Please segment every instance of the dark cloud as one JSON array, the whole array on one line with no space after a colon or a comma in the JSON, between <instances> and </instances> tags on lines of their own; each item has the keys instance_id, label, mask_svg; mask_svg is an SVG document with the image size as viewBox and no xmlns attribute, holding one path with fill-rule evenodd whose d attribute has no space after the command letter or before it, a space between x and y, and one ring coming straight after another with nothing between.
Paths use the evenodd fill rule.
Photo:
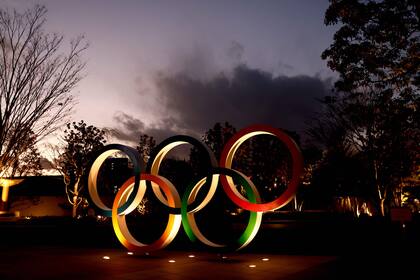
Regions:
<instances>
[{"instance_id":1,"label":"dark cloud","mask_svg":"<svg viewBox=\"0 0 420 280\"><path fill-rule=\"evenodd\" d=\"M243 57L244 51L245 50L243 45L236 41L232 41L226 53L227 57L232 60L234 64L240 63L241 62Z\"/></svg>"},{"instance_id":2,"label":"dark cloud","mask_svg":"<svg viewBox=\"0 0 420 280\"><path fill-rule=\"evenodd\" d=\"M331 84L329 80L324 80L320 77L300 76L289 77L285 76L276 76L266 71L251 68L241 64L228 73L222 72L210 79L192 77L188 72L166 74L161 72L153 79L156 89L155 98L159 100L160 105L159 112L163 112L153 124L146 125L143 121L122 112L117 112L114 117L118 125L112 130L115 137L121 140L137 142L141 134L145 133L154 137L159 141L169 136L177 134L188 134L192 136L200 136L217 122L229 122L239 129L252 124L260 123L295 131L302 134L306 122L321 106L317 100L328 94Z\"/></svg>"},{"instance_id":3,"label":"dark cloud","mask_svg":"<svg viewBox=\"0 0 420 280\"><path fill-rule=\"evenodd\" d=\"M234 69L232 75L220 74L212 79L205 81L194 79L184 74L169 76L161 75L156 78L156 83L160 99L162 100L168 116L172 116L179 127L189 130L202 132L213 126L215 122L229 121L238 128L257 123L261 123L296 131L301 132L305 126L305 121L309 118L319 109L320 105L317 100L327 94L330 85L318 77L300 76L291 77L281 76L274 76L270 73L257 69L252 69L242 64Z\"/></svg>"},{"instance_id":4,"label":"dark cloud","mask_svg":"<svg viewBox=\"0 0 420 280\"><path fill-rule=\"evenodd\" d=\"M132 116L122 112L116 112L114 116L114 120L117 124L116 127L109 129L108 130L111 135L117 139L135 144L139 141L140 135L145 134L152 136L159 142L166 138L174 135L179 134L182 129L177 127L175 120L169 117L161 120L157 123L147 126L140 120Z\"/></svg>"},{"instance_id":5,"label":"dark cloud","mask_svg":"<svg viewBox=\"0 0 420 280\"><path fill-rule=\"evenodd\" d=\"M40 164L42 169L47 170L54 170L54 165L51 161L44 157L41 157L40 160Z\"/></svg>"},{"instance_id":6,"label":"dark cloud","mask_svg":"<svg viewBox=\"0 0 420 280\"><path fill-rule=\"evenodd\" d=\"M199 44L195 44L190 48L181 50L177 50L175 54L171 58L168 68L165 72L170 75L177 75L180 73L187 75L195 79L208 79L212 77L216 73L218 69L214 52L209 46Z\"/></svg>"},{"instance_id":7,"label":"dark cloud","mask_svg":"<svg viewBox=\"0 0 420 280\"><path fill-rule=\"evenodd\" d=\"M109 129L110 134L120 140L134 142L139 139L139 135L143 132L145 128L145 124L140 120L134 117L122 112L116 112L113 118L117 125L115 128Z\"/></svg>"},{"instance_id":8,"label":"dark cloud","mask_svg":"<svg viewBox=\"0 0 420 280\"><path fill-rule=\"evenodd\" d=\"M290 72L295 70L294 67L286 63L284 63L281 61L278 62L278 67L281 72L286 72L284 73Z\"/></svg>"}]
</instances>

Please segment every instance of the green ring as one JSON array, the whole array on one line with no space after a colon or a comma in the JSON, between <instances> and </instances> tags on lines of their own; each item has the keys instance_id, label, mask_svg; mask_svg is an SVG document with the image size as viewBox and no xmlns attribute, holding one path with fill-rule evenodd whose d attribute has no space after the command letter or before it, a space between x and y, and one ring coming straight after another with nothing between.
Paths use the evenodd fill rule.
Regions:
<instances>
[{"instance_id":1,"label":"green ring","mask_svg":"<svg viewBox=\"0 0 420 280\"><path fill-rule=\"evenodd\" d=\"M243 233L241 235L233 244L223 245L221 247L229 249L239 250L247 246L255 236L261 224L262 212L255 212L251 211L247 226ZM211 180L211 176L216 174L229 176L238 181L245 189L247 197L250 202L257 203L261 201L259 194L256 188L251 186L249 183L240 172L231 169L223 168L214 168L206 178L206 184ZM200 180L198 180L194 183L189 185L184 194L182 200L181 208L182 222L184 230L189 239L194 242L198 239L203 242L195 233L188 220L188 215L191 215L194 220L194 213L189 213L188 208L188 200L191 193ZM213 246L208 244L206 245Z\"/></svg>"}]
</instances>

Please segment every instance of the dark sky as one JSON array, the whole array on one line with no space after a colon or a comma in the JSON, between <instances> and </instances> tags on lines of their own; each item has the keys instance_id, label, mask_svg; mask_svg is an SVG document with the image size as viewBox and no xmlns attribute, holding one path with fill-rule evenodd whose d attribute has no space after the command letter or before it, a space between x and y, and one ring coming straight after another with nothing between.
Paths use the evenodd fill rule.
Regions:
<instances>
[{"instance_id":1,"label":"dark sky","mask_svg":"<svg viewBox=\"0 0 420 280\"><path fill-rule=\"evenodd\" d=\"M74 0L70 1L50 0L38 1L0 0L2 6L20 9L30 7L35 3L45 4L48 10L46 31L63 33L69 39L80 34L84 34L91 45L84 57L87 61L86 77L75 91L79 100L74 116L75 120L83 119L90 124L113 129L118 138L112 142L137 141L139 133L147 133L159 138L179 133L199 135L219 121L229 121L239 128L255 123L262 123L299 131L303 131L305 119L320 107L315 98L321 98L328 90L332 75L319 55L331 43L334 29L323 25L323 16L328 4L327 0L229 1L130 1Z\"/></svg>"}]
</instances>

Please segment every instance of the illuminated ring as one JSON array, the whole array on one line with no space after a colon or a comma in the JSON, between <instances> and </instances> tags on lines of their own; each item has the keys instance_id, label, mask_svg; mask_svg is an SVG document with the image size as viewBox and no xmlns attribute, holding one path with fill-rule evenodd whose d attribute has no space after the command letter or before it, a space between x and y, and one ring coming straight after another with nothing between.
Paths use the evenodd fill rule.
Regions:
<instances>
[{"instance_id":1,"label":"illuminated ring","mask_svg":"<svg viewBox=\"0 0 420 280\"><path fill-rule=\"evenodd\" d=\"M112 217L112 210L103 203L99 196L97 187L97 179L100 168L108 157L114 153L119 151L124 153L128 156L131 161L133 165L133 174L135 179L134 188L132 194L122 206L118 208L118 213L122 213L131 205L134 200L139 188L140 176L140 172L144 167L144 163L140 158L138 152L133 148L126 146L118 144L111 144L106 146L98 152L98 156L92 158L96 158L95 159L91 166L88 177L88 189L91 200L94 206L96 206L98 214L108 217Z\"/></svg>"},{"instance_id":2,"label":"illuminated ring","mask_svg":"<svg viewBox=\"0 0 420 280\"><path fill-rule=\"evenodd\" d=\"M253 239L257 233L261 224L262 216L262 212L255 212L251 211L247 226L242 235L238 238L234 244L224 245L215 243L209 240L202 234L197 225L195 219L194 214L200 210L200 209L188 211L188 205L194 201L200 189L208 179L214 180L215 175L217 177L221 174L228 176L237 180L239 184L245 188L249 200L257 203L261 201L258 191L254 185L245 175L238 171L224 168L215 168L209 176L200 180L195 184L191 184L183 195L181 211L183 227L189 239L194 242L197 239L209 246L219 248L226 248L228 249L235 248L239 250L247 246ZM211 198L203 201L203 207L208 204Z\"/></svg>"},{"instance_id":3,"label":"illuminated ring","mask_svg":"<svg viewBox=\"0 0 420 280\"><path fill-rule=\"evenodd\" d=\"M287 204L294 196L297 190L299 183L300 175L303 168L303 158L297 145L290 136L278 129L262 125L254 125L241 130L231 138L222 151L220 162L220 166L230 170L235 153L243 142L252 137L259 135L272 135L276 137L284 143L290 152L292 159L292 176L285 192L281 194L278 198L270 202L260 204L249 201L240 194L233 183L232 179L222 175L221 178L221 182L224 189L229 198L237 205L242 208L250 211L261 212L273 210L280 208Z\"/></svg>"},{"instance_id":4,"label":"illuminated ring","mask_svg":"<svg viewBox=\"0 0 420 280\"><path fill-rule=\"evenodd\" d=\"M168 203L170 207L179 208L181 207L181 201L178 193L172 183L169 182L165 177L148 174L142 174L141 177L139 193L127 209L127 210L122 213L118 213L117 209L134 191L134 187L136 180L132 177L125 182L118 192L113 203L112 214L112 222L115 233L120 242L130 251L145 252L162 249L163 248L170 244L177 234L181 224L181 214L169 214L168 222L164 232L158 240L150 244L144 244L136 240L131 234L126 223L125 215L136 209L143 197L146 189L146 181L151 181L153 182L163 189L163 191L167 198Z\"/></svg>"},{"instance_id":5,"label":"illuminated ring","mask_svg":"<svg viewBox=\"0 0 420 280\"><path fill-rule=\"evenodd\" d=\"M209 171L213 168L217 167L217 161L214 156L211 150L204 144L200 141L190 136L182 135L170 137L163 141L154 149L148 162L146 168L146 173L158 175L160 166L167 153L171 151L175 147L185 144L190 144L198 149L200 153L206 155L205 161L209 163ZM162 193L160 189L157 185L152 182L147 182L147 186L152 186L153 191L160 202L169 207L166 197ZM210 184L209 191L205 199L212 197L217 187L217 180L212 180ZM202 208L203 202L197 205L194 205L194 209ZM171 213L179 213L179 209L170 209Z\"/></svg>"}]
</instances>

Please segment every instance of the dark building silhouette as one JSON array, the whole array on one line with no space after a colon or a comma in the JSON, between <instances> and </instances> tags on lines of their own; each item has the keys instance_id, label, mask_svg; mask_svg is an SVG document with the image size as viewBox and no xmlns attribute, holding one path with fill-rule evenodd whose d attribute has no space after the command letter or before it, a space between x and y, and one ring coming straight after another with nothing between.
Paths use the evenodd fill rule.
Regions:
<instances>
[{"instance_id":1,"label":"dark building silhouette","mask_svg":"<svg viewBox=\"0 0 420 280\"><path fill-rule=\"evenodd\" d=\"M29 176L27 177L22 177L23 181L19 184L11 188L9 192L9 201L8 210L18 216L71 216L71 208L67 200L65 192L65 187L62 176Z\"/></svg>"}]
</instances>

